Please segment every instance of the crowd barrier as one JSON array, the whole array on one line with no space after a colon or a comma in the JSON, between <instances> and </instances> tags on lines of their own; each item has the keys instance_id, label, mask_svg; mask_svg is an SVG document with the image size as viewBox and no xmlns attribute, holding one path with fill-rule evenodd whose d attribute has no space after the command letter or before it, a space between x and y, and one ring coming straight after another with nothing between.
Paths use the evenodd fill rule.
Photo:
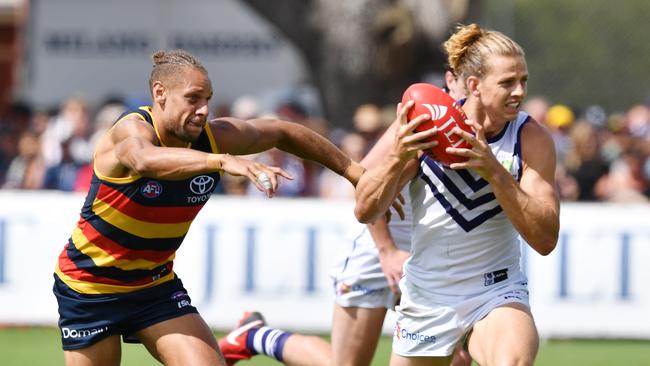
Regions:
<instances>
[{"instance_id":1,"label":"crowd barrier","mask_svg":"<svg viewBox=\"0 0 650 366\"><path fill-rule=\"evenodd\" d=\"M214 196L199 215L177 255L174 268L188 290L194 304L214 329L231 328L245 309L262 310L270 325L300 331L327 332L330 328L334 292L330 275L333 266L350 251L352 237L362 228L352 215L353 203L312 199L269 199ZM646 315L650 305L650 205L581 204L564 203L561 210L561 234L557 249L545 258L523 245L522 263L528 276L532 310L542 337L630 338L650 339L650 318ZM0 324L27 325L55 325L57 320L56 302L51 290L54 264L78 217L84 197L78 194L51 192L0 191ZM384 326L389 333L394 317L390 316Z\"/></svg>"}]
</instances>

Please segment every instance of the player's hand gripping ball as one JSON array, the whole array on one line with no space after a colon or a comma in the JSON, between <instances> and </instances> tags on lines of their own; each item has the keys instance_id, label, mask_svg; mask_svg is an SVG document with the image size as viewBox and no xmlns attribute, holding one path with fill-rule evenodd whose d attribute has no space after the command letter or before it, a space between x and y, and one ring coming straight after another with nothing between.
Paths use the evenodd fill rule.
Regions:
<instances>
[{"instance_id":1,"label":"player's hand gripping ball","mask_svg":"<svg viewBox=\"0 0 650 366\"><path fill-rule=\"evenodd\" d=\"M423 114L429 114L431 119L420 124L415 130L418 132L427 130L437 126L439 132L432 137L428 141L438 140L438 145L423 152L447 166L453 163L464 162L467 158L449 154L444 150L448 147L465 148L472 149L470 145L458 135L451 131L456 126L474 135L474 133L470 125L465 122L467 118L461 107L456 102L453 98L444 91L434 85L425 83L416 83L408 87L404 93L402 99L402 105L411 100L415 101L414 105L410 110L407 116L408 122L416 117Z\"/></svg>"}]
</instances>

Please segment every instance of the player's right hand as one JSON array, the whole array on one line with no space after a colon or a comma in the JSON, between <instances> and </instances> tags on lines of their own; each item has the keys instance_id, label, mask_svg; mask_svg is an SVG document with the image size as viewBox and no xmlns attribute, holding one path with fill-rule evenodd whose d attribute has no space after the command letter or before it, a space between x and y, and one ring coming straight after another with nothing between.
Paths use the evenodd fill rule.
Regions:
<instances>
[{"instance_id":1,"label":"player's right hand","mask_svg":"<svg viewBox=\"0 0 650 366\"><path fill-rule=\"evenodd\" d=\"M294 178L287 172L281 168L270 166L243 158L236 156L225 154L222 158L221 169L225 172L234 176L246 176L261 192L265 192L267 197L272 198L277 189L278 185L278 175L288 179L293 180Z\"/></svg>"}]
</instances>

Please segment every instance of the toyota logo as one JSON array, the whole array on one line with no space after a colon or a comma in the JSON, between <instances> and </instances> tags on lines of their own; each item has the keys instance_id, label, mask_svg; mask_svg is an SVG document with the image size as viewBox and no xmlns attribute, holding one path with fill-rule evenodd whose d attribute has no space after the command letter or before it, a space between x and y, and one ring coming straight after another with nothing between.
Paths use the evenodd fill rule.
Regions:
<instances>
[{"instance_id":1,"label":"toyota logo","mask_svg":"<svg viewBox=\"0 0 650 366\"><path fill-rule=\"evenodd\" d=\"M205 194L212 191L215 181L212 177L205 175L201 175L192 179L190 183L190 190L194 193L198 195Z\"/></svg>"}]
</instances>

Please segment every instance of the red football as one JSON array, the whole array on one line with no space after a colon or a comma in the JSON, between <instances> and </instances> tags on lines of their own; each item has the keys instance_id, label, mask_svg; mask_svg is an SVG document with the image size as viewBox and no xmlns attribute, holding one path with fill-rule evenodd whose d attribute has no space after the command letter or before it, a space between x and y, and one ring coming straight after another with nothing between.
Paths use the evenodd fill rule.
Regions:
<instances>
[{"instance_id":1,"label":"red football","mask_svg":"<svg viewBox=\"0 0 650 366\"><path fill-rule=\"evenodd\" d=\"M409 121L422 114L429 114L431 119L420 124L416 129L418 132L427 130L436 126L439 132L428 141L438 140L438 145L424 152L434 159L439 161L448 166L452 163L465 161L468 158L448 154L444 151L447 147L470 148L472 147L457 134L450 132L456 126L466 131L473 134L472 128L465 122L467 118L461 107L456 102L453 98L440 88L434 85L425 83L416 83L408 87L404 93L402 99L402 105L412 99L415 103L407 115Z\"/></svg>"}]
</instances>

